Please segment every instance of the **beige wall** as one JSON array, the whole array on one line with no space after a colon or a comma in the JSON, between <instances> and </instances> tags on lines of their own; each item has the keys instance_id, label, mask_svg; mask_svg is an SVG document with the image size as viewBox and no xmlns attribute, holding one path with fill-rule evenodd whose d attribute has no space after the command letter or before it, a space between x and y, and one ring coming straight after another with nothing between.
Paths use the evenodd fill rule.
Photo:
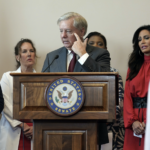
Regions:
<instances>
[{"instance_id":1,"label":"beige wall","mask_svg":"<svg viewBox=\"0 0 150 150\"><path fill-rule=\"evenodd\" d=\"M58 27L56 23L57 19L63 14L70 11L78 12L86 18L88 22L88 33L92 31L98 31L105 35L107 39L108 45L108 49L111 55L111 66L118 69L124 81L126 76L128 56L132 50L132 37L134 32L138 27L142 25L149 24L150 4L150 0L0 0L0 79L4 72L16 69L15 68L14 45L22 38L29 38L33 40L37 49L38 55L39 56L38 61L36 65L36 69L39 73L41 71L44 60L47 53L58 48L62 46L61 41L59 37L59 31Z\"/></svg>"}]
</instances>

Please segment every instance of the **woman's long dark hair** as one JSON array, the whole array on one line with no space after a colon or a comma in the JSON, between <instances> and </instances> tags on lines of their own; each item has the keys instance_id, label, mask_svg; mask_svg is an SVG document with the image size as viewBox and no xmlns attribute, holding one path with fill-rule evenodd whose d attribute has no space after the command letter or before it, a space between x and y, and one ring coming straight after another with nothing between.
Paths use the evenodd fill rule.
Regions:
<instances>
[{"instance_id":1,"label":"woman's long dark hair","mask_svg":"<svg viewBox=\"0 0 150 150\"><path fill-rule=\"evenodd\" d=\"M132 42L133 44L133 51L130 55L128 63L128 66L130 70L129 75L127 79L128 80L132 80L138 73L144 61L144 54L142 53L140 48L138 44L139 44L139 39L138 41L139 33L143 30L148 30L150 33L150 25L144 25L146 26L142 26L135 31Z\"/></svg>"}]
</instances>

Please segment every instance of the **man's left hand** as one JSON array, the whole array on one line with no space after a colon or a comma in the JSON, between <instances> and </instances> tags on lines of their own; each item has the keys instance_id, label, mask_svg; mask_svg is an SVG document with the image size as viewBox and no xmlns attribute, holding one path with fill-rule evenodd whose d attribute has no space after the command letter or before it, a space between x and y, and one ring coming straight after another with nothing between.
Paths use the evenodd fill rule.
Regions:
<instances>
[{"instance_id":1,"label":"man's left hand","mask_svg":"<svg viewBox=\"0 0 150 150\"><path fill-rule=\"evenodd\" d=\"M86 53L86 49L87 41L89 39L85 39L84 42L82 42L79 36L75 33L74 32L75 38L76 36L77 41L75 41L72 47L72 50L80 57L81 57Z\"/></svg>"}]
</instances>

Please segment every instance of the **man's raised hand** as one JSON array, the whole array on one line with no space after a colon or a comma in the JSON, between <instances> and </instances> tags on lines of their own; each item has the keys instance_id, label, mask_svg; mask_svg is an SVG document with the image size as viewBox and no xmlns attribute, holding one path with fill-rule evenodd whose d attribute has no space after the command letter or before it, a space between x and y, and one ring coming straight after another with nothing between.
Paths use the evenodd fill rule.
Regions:
<instances>
[{"instance_id":1,"label":"man's raised hand","mask_svg":"<svg viewBox=\"0 0 150 150\"><path fill-rule=\"evenodd\" d=\"M83 43L79 36L75 33L74 32L75 38L76 36L77 41L75 41L72 47L72 50L80 57L86 53L86 49L87 41L89 39L85 39Z\"/></svg>"}]
</instances>

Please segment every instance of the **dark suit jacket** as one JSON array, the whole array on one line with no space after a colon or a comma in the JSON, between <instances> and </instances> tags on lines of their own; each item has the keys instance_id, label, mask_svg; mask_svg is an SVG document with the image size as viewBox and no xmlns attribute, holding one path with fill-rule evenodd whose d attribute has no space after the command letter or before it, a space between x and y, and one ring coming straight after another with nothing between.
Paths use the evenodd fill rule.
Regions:
<instances>
[{"instance_id":1,"label":"dark suit jacket","mask_svg":"<svg viewBox=\"0 0 150 150\"><path fill-rule=\"evenodd\" d=\"M1 87L0 85L0 113L1 113L4 107L4 101L2 92Z\"/></svg>"},{"instance_id":2,"label":"dark suit jacket","mask_svg":"<svg viewBox=\"0 0 150 150\"><path fill-rule=\"evenodd\" d=\"M89 55L89 56L83 65L81 65L77 60L74 70L74 72L110 72L110 59L109 52L106 50L95 47L88 45L87 44L86 50ZM42 72L46 69L45 73L46 72L67 72L67 55L68 51L65 47L61 47L63 48L60 48L47 54L43 67ZM98 125L98 132L99 138L98 143L101 145L109 142L108 139L108 134L107 130L106 123L101 123L99 124ZM55 61L54 59L58 54L58 57ZM50 65L48 64L51 64L49 68L46 68Z\"/></svg>"},{"instance_id":3,"label":"dark suit jacket","mask_svg":"<svg viewBox=\"0 0 150 150\"><path fill-rule=\"evenodd\" d=\"M81 65L77 60L74 70L74 72L109 72L110 70L110 61L109 52L106 50L91 46L87 45L87 46L86 50L89 55L88 59L87 59L83 65ZM58 49L47 54L43 67L42 72L46 69L51 62L54 61L50 66L45 72L67 72L67 55L68 51L65 47L61 47L63 48ZM56 57L57 54L59 56L58 59L54 60L55 57Z\"/></svg>"}]
</instances>

